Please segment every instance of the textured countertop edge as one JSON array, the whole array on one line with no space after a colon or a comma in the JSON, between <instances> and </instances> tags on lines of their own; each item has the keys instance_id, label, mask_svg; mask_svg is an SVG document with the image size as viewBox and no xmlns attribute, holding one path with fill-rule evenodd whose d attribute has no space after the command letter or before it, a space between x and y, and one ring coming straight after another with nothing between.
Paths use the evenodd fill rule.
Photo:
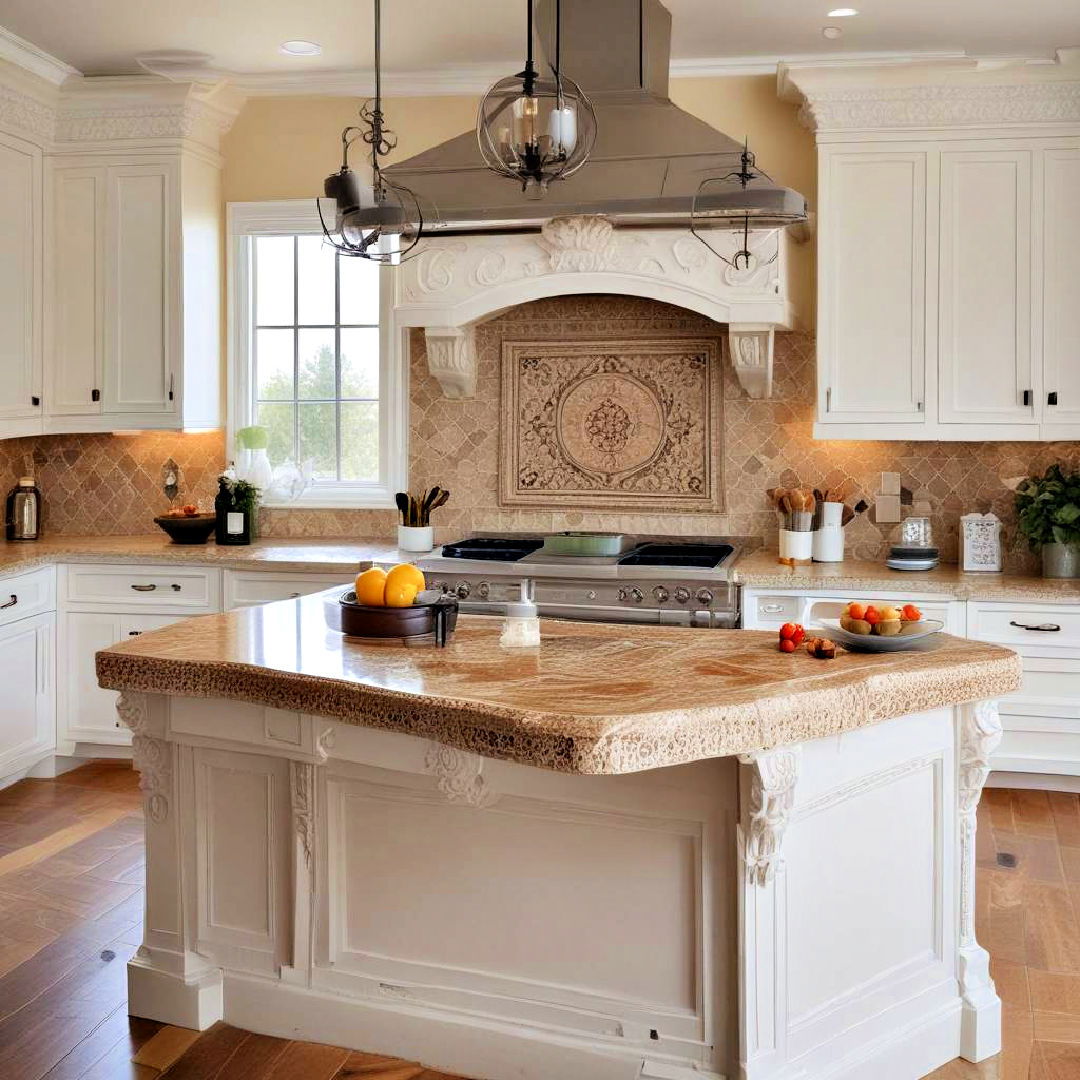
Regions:
<instances>
[{"instance_id":1,"label":"textured countertop edge","mask_svg":"<svg viewBox=\"0 0 1080 1080\"><path fill-rule=\"evenodd\" d=\"M534 729L545 722L567 724L569 717L449 698L421 697L321 676L279 671L228 661L206 663L99 652L96 663L100 685L107 689L239 701L317 716L327 720L430 739L484 757L578 775L620 775L772 749L861 729L895 718L970 701L995 699L1019 688L1023 669L1020 655L1002 647L998 657L870 675L856 684L806 688L781 698L774 696L732 704L730 716L715 716L716 705L629 717L588 717L588 724L614 723L617 729L600 734L562 734ZM365 697L379 701L385 709L377 715L363 715ZM807 714L792 718L792 700L806 699ZM770 719L768 703L783 702L783 716ZM182 685L198 670L198 689ZM235 675L243 672L245 690L237 693ZM313 701L319 691L329 691L332 701ZM122 663L126 671L112 674L111 667ZM754 727L740 737L740 728Z\"/></svg>"}]
</instances>

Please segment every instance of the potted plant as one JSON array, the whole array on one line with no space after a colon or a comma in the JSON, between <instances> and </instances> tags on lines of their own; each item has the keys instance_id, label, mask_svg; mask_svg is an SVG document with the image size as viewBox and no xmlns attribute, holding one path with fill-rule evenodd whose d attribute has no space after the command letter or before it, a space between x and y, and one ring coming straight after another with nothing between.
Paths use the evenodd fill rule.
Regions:
<instances>
[{"instance_id":1,"label":"potted plant","mask_svg":"<svg viewBox=\"0 0 1080 1080\"><path fill-rule=\"evenodd\" d=\"M1015 500L1019 529L1033 551L1041 553L1044 576L1058 578L1080 577L1080 473L1065 474L1059 465L1051 465L1042 477L1026 478L1017 487Z\"/></svg>"}]
</instances>

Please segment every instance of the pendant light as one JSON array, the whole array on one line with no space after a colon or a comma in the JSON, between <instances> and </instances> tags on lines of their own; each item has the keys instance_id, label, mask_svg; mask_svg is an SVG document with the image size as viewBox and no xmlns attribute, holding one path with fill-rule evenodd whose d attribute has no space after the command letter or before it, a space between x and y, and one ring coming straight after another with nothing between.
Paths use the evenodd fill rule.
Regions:
<instances>
[{"instance_id":1,"label":"pendant light","mask_svg":"<svg viewBox=\"0 0 1080 1080\"><path fill-rule=\"evenodd\" d=\"M321 200L317 200L318 212L327 243L344 255L359 257L382 264L396 265L419 251L418 245L423 234L424 217L418 198L411 190L386 178L379 161L393 150L397 142L396 136L384 125L381 94L381 0L374 0L375 35L375 96L360 107L359 114L363 126L348 126L341 133L342 163L340 170L327 178L324 184L325 198L334 200L335 208L332 228L325 218ZM367 187L349 165L349 151L358 141L370 148L371 186Z\"/></svg>"},{"instance_id":2,"label":"pendant light","mask_svg":"<svg viewBox=\"0 0 1080 1080\"><path fill-rule=\"evenodd\" d=\"M541 77L536 68L533 54L534 0L528 0L526 63L521 72L498 81L488 90L480 104L477 120L477 136L480 152L487 167L496 173L520 183L524 192L533 197L542 197L551 182L569 177L587 162L596 138L596 121L593 107L580 87L560 70L561 20L561 1L557 0L555 11L555 58L550 77Z\"/></svg>"},{"instance_id":3,"label":"pendant light","mask_svg":"<svg viewBox=\"0 0 1080 1080\"><path fill-rule=\"evenodd\" d=\"M789 189L777 186L767 174L756 166L755 156L745 141L737 169L722 176L704 179L698 187L691 204L690 231L715 255L738 272L753 269L757 257L749 250L750 232L757 222L757 228L775 229L806 220L806 203L803 197ZM729 258L716 250L701 231L711 227L729 229L732 222L736 222L740 228L742 247ZM767 262L775 261L775 253Z\"/></svg>"}]
</instances>

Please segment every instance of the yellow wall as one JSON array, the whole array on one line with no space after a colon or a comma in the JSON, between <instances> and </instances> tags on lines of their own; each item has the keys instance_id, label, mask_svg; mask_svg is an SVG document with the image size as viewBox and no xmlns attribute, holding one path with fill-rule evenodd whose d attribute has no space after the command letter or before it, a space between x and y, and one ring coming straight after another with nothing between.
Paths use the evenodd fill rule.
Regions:
<instances>
[{"instance_id":1,"label":"yellow wall","mask_svg":"<svg viewBox=\"0 0 1080 1080\"><path fill-rule=\"evenodd\" d=\"M356 121L358 100L344 97L268 97L249 100L224 142L223 192L226 202L314 196L320 192L323 179L338 166L338 138L343 127ZM762 167L777 181L803 192L814 206L816 169L813 137L797 123L795 107L778 99L774 76L672 80L671 99L678 105L736 139L747 135ZM391 160L401 160L471 128L475 124L476 97L445 96L389 99L384 106L389 125L398 136L398 147ZM814 286L814 252L812 243L793 246L790 292L802 325L813 326Z\"/></svg>"}]
</instances>

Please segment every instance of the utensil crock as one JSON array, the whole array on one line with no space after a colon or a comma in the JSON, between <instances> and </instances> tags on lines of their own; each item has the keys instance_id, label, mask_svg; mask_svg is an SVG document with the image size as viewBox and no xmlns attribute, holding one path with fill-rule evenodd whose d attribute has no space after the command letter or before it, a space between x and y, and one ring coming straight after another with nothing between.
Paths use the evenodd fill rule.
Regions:
<instances>
[{"instance_id":1,"label":"utensil crock","mask_svg":"<svg viewBox=\"0 0 1080 1080\"><path fill-rule=\"evenodd\" d=\"M1043 544L1042 551L1042 572L1044 577L1051 578L1080 578L1080 545L1068 545L1057 543Z\"/></svg>"},{"instance_id":2,"label":"utensil crock","mask_svg":"<svg viewBox=\"0 0 1080 1080\"><path fill-rule=\"evenodd\" d=\"M401 525L397 526L398 534L398 547L401 551L430 553L434 546L434 531L433 526L408 526Z\"/></svg>"}]
</instances>

